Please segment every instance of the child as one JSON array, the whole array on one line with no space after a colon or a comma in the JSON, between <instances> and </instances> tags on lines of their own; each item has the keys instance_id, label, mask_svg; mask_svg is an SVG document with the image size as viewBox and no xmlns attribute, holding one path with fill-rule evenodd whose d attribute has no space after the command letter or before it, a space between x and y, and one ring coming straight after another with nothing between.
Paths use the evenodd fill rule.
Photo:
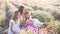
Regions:
<instances>
[{"instance_id":1,"label":"child","mask_svg":"<svg viewBox=\"0 0 60 34\"><path fill-rule=\"evenodd\" d=\"M31 16L27 11L25 14L26 21L25 28L28 33L29 34L37 34L38 30L33 24L33 22L31 18Z\"/></svg>"},{"instance_id":2,"label":"child","mask_svg":"<svg viewBox=\"0 0 60 34\"><path fill-rule=\"evenodd\" d=\"M19 34L20 30L19 26L20 24L20 19L18 19L19 15L19 12L17 10L14 14L14 16L10 21L9 25L8 34Z\"/></svg>"}]
</instances>

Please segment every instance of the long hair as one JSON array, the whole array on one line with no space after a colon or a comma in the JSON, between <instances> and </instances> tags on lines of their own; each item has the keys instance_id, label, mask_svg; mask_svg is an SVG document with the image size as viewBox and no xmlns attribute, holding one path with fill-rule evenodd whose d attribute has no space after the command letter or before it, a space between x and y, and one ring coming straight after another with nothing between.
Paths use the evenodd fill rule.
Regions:
<instances>
[{"instance_id":1,"label":"long hair","mask_svg":"<svg viewBox=\"0 0 60 34\"><path fill-rule=\"evenodd\" d=\"M20 6L18 10L21 14L22 14L24 7L25 6Z\"/></svg>"}]
</instances>

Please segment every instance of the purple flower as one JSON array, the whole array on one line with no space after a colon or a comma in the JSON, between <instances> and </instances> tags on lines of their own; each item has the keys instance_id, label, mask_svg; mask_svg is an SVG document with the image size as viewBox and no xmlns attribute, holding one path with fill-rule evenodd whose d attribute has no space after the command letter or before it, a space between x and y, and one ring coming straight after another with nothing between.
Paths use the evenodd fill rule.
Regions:
<instances>
[{"instance_id":1,"label":"purple flower","mask_svg":"<svg viewBox=\"0 0 60 34\"><path fill-rule=\"evenodd\" d=\"M33 31L33 32L37 32L39 30L32 24L34 23L28 23L28 25L27 23L25 27L26 31L30 29L34 30Z\"/></svg>"}]
</instances>

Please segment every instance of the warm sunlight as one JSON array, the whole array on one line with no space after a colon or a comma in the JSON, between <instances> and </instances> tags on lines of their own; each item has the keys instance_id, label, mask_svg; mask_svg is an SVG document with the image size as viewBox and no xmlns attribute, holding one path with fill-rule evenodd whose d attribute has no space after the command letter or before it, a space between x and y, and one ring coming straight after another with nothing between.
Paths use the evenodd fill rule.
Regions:
<instances>
[{"instance_id":1,"label":"warm sunlight","mask_svg":"<svg viewBox=\"0 0 60 34\"><path fill-rule=\"evenodd\" d=\"M0 0L0 34L60 34L60 0Z\"/></svg>"}]
</instances>

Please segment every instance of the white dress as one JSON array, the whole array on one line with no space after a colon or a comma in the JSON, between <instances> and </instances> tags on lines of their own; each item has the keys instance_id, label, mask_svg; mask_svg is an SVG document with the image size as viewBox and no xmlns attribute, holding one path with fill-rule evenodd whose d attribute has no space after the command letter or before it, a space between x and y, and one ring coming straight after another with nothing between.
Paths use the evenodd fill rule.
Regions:
<instances>
[{"instance_id":1,"label":"white dress","mask_svg":"<svg viewBox=\"0 0 60 34\"><path fill-rule=\"evenodd\" d=\"M20 19L19 19L14 22L15 21L11 19L10 22L8 32L8 34L13 34L10 29L11 27L11 23L13 23L13 31L17 34L19 34L20 30L19 26L20 24Z\"/></svg>"}]
</instances>

